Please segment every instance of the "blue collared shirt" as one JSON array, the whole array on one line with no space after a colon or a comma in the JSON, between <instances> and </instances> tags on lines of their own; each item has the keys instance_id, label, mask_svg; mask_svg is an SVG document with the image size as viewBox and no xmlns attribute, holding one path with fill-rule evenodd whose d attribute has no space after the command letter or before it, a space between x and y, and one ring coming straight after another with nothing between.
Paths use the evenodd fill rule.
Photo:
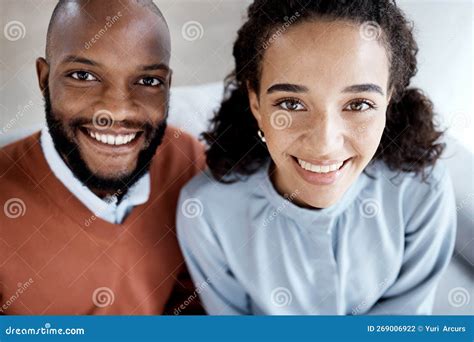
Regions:
<instances>
[{"instance_id":1,"label":"blue collared shirt","mask_svg":"<svg viewBox=\"0 0 474 342\"><path fill-rule=\"evenodd\" d=\"M178 235L187 264L208 314L312 314L316 315L399 314L431 314L437 282L450 260L454 248L456 225L456 210L452 184L445 166L440 160L433 169L426 183L412 173L395 173L379 160L365 168L375 179L362 173L343 195L339 202L329 208L314 210L300 207L283 197L275 190L268 174L268 166L244 180L231 184L222 184L212 180L209 173L196 176L181 192L177 221Z\"/></svg>"},{"instance_id":2,"label":"blue collared shirt","mask_svg":"<svg viewBox=\"0 0 474 342\"><path fill-rule=\"evenodd\" d=\"M46 160L53 173L66 188L75 196L79 199L81 203L89 209L96 216L110 223L118 224L122 222L135 206L141 205L147 201L150 195L150 176L148 172L136 182L127 192L119 203L117 197L112 195L102 199L96 195L87 187L82 184L75 176L60 156L55 147L48 129L45 127L41 133L41 145Z\"/></svg>"}]
</instances>

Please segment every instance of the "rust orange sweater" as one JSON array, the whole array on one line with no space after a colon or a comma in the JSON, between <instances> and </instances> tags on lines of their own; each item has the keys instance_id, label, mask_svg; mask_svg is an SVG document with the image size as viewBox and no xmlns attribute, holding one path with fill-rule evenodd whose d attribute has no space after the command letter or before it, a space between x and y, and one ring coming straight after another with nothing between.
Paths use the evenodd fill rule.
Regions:
<instances>
[{"instance_id":1,"label":"rust orange sweater","mask_svg":"<svg viewBox=\"0 0 474 342\"><path fill-rule=\"evenodd\" d=\"M195 297L176 238L175 229L176 206L180 189L195 174L204 167L204 157L201 145L191 137L169 126L163 142L158 149L150 167L151 191L149 200L142 205L135 207L122 224L112 224L94 216L54 175L47 164L42 151L38 133L0 150L0 314L20 314L47 315L104 314L131 315L173 313L174 307L183 304L189 295Z\"/></svg>"}]
</instances>

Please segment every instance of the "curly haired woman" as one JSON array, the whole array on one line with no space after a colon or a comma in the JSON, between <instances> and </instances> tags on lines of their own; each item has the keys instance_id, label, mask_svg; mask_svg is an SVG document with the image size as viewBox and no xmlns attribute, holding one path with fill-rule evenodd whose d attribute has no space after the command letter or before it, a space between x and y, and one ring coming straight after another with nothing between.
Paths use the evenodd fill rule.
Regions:
<instances>
[{"instance_id":1,"label":"curly haired woman","mask_svg":"<svg viewBox=\"0 0 474 342\"><path fill-rule=\"evenodd\" d=\"M432 103L420 90L408 87L416 71L417 47L410 24L394 1L294 0L255 0L248 10L248 20L240 29L234 46L235 70L227 79L226 96L204 137L208 144L207 157L209 171L194 178L181 193L181 210L178 214L178 233L185 257L207 312L213 314L426 314L431 312L437 283L452 254L456 227L456 210L450 177L440 158L444 148L435 120ZM198 211L187 211L189 205L199 205Z\"/></svg>"}]
</instances>

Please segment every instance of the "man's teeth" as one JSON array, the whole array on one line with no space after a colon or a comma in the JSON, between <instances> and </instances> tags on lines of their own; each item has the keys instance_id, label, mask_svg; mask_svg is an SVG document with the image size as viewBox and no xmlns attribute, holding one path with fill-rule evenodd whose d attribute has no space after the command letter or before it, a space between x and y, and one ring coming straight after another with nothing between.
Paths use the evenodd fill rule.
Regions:
<instances>
[{"instance_id":1,"label":"man's teeth","mask_svg":"<svg viewBox=\"0 0 474 342\"><path fill-rule=\"evenodd\" d=\"M128 143L133 140L136 136L137 133L133 133L124 135L119 135L103 134L96 132L88 130L89 135L96 140L105 144L112 145L123 145Z\"/></svg>"},{"instance_id":2,"label":"man's teeth","mask_svg":"<svg viewBox=\"0 0 474 342\"><path fill-rule=\"evenodd\" d=\"M304 169L312 172L321 173L327 173L332 172L339 169L343 164L343 162L340 162L336 164L328 165L318 165L312 164L308 162L298 158L298 162L300 166Z\"/></svg>"}]
</instances>

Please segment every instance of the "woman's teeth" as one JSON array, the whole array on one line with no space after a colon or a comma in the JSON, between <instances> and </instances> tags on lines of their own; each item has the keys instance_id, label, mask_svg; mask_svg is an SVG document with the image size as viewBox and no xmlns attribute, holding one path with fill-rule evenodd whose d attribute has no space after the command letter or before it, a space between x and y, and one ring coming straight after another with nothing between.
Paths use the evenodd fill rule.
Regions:
<instances>
[{"instance_id":1,"label":"woman's teeth","mask_svg":"<svg viewBox=\"0 0 474 342\"><path fill-rule=\"evenodd\" d=\"M103 134L89 130L88 131L89 135L96 140L105 144L112 145L123 145L128 143L134 139L136 137L137 133L133 133L124 135L119 135Z\"/></svg>"},{"instance_id":2,"label":"woman's teeth","mask_svg":"<svg viewBox=\"0 0 474 342\"><path fill-rule=\"evenodd\" d=\"M308 171L319 173L327 173L332 172L339 169L343 164L345 162L340 162L336 164L328 165L315 165L301 159L297 158L297 160L300 166L304 169Z\"/></svg>"}]
</instances>

